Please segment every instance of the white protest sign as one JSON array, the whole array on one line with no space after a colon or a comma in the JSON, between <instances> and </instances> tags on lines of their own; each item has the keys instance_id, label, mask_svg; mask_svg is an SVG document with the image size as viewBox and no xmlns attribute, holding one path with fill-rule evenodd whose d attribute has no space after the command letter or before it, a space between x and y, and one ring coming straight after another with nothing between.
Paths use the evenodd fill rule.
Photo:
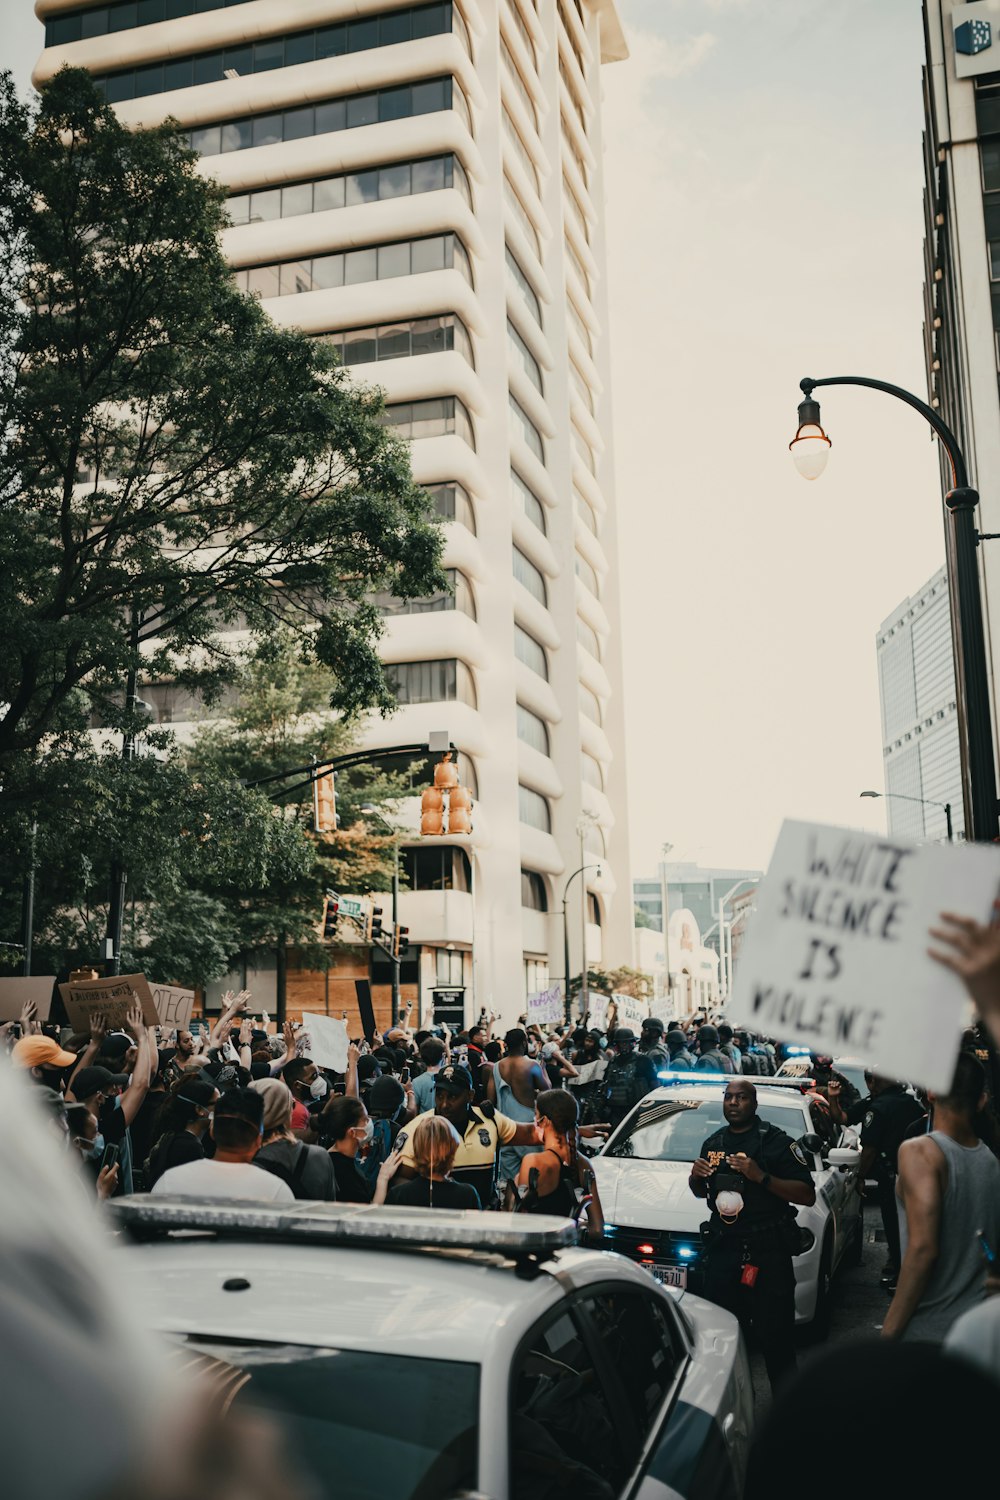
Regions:
<instances>
[{"instance_id":1,"label":"white protest sign","mask_svg":"<svg viewBox=\"0 0 1000 1500\"><path fill-rule=\"evenodd\" d=\"M561 989L558 985L528 998L527 1015L529 1024L542 1025L561 1022L565 1016Z\"/></svg>"},{"instance_id":2,"label":"white protest sign","mask_svg":"<svg viewBox=\"0 0 1000 1500\"><path fill-rule=\"evenodd\" d=\"M346 1073L348 1058L348 1037L346 1024L342 1019L311 1013L303 1017L304 1030L308 1033L307 1055L321 1068L328 1068L339 1073Z\"/></svg>"},{"instance_id":3,"label":"white protest sign","mask_svg":"<svg viewBox=\"0 0 1000 1500\"><path fill-rule=\"evenodd\" d=\"M641 1028L644 1020L648 1018L649 1006L647 1001L643 1001L622 993L616 992L611 996L616 1006L616 1026L627 1027L638 1032Z\"/></svg>"},{"instance_id":4,"label":"white protest sign","mask_svg":"<svg viewBox=\"0 0 1000 1500\"><path fill-rule=\"evenodd\" d=\"M195 990L150 981L150 991L159 1019L160 1025L169 1029L184 1030L190 1026L195 998Z\"/></svg>"},{"instance_id":5,"label":"white protest sign","mask_svg":"<svg viewBox=\"0 0 1000 1500\"><path fill-rule=\"evenodd\" d=\"M594 1029L605 1029L607 1020L608 1000L606 996L600 994L592 993L588 995L589 1017L589 1026Z\"/></svg>"},{"instance_id":6,"label":"white protest sign","mask_svg":"<svg viewBox=\"0 0 1000 1500\"><path fill-rule=\"evenodd\" d=\"M929 931L945 909L988 922L1000 878L1000 850L988 845L925 845L832 827L785 821L740 955L729 1013L742 1024L780 1040L805 1044L822 1053L857 1056L881 1073L940 1091L949 1087L968 1005L962 982L928 957Z\"/></svg>"}]
</instances>

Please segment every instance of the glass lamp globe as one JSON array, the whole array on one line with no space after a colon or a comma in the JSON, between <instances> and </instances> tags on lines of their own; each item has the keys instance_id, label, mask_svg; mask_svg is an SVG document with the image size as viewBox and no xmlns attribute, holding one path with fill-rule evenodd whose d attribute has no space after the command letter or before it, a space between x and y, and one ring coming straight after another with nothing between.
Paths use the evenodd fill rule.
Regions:
<instances>
[{"instance_id":1,"label":"glass lamp globe","mask_svg":"<svg viewBox=\"0 0 1000 1500\"><path fill-rule=\"evenodd\" d=\"M798 428L796 436L789 445L795 466L800 475L810 481L819 477L825 469L831 445L831 441L821 426L811 423L804 423Z\"/></svg>"}]
</instances>

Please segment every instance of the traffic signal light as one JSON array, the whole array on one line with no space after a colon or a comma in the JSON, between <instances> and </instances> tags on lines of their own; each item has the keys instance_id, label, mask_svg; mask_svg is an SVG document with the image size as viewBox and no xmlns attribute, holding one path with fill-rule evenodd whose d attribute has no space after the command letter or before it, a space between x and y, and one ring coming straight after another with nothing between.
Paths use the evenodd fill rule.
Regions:
<instances>
[{"instance_id":1,"label":"traffic signal light","mask_svg":"<svg viewBox=\"0 0 1000 1500\"><path fill-rule=\"evenodd\" d=\"M380 940L383 935L381 919L383 909L379 906L371 904L368 909L365 921L365 939L370 942Z\"/></svg>"},{"instance_id":2,"label":"traffic signal light","mask_svg":"<svg viewBox=\"0 0 1000 1500\"><path fill-rule=\"evenodd\" d=\"M314 807L314 833L324 834L336 831L337 825L335 783L334 771L329 771L313 779Z\"/></svg>"},{"instance_id":3,"label":"traffic signal light","mask_svg":"<svg viewBox=\"0 0 1000 1500\"><path fill-rule=\"evenodd\" d=\"M449 794L448 832L452 834L459 833L470 833L472 829L471 813L472 805L472 797L469 788L454 785Z\"/></svg>"},{"instance_id":4,"label":"traffic signal light","mask_svg":"<svg viewBox=\"0 0 1000 1500\"><path fill-rule=\"evenodd\" d=\"M393 929L392 950L392 954L393 958L397 959L401 956L401 951L409 946L408 936L409 932L409 927L397 924Z\"/></svg>"},{"instance_id":5,"label":"traffic signal light","mask_svg":"<svg viewBox=\"0 0 1000 1500\"><path fill-rule=\"evenodd\" d=\"M423 792L421 798L421 835L441 835L444 831L444 800L442 792L435 788L426 788Z\"/></svg>"},{"instance_id":6,"label":"traffic signal light","mask_svg":"<svg viewBox=\"0 0 1000 1500\"><path fill-rule=\"evenodd\" d=\"M471 810L472 800L470 789L460 786L458 769L452 758L453 751L446 751L434 766L434 784L423 791L421 799L421 835L426 836L439 836L445 834L469 834L472 830Z\"/></svg>"},{"instance_id":7,"label":"traffic signal light","mask_svg":"<svg viewBox=\"0 0 1000 1500\"><path fill-rule=\"evenodd\" d=\"M339 911L339 896L329 895L325 898L322 927L322 939L327 942L332 942L336 939Z\"/></svg>"}]
</instances>

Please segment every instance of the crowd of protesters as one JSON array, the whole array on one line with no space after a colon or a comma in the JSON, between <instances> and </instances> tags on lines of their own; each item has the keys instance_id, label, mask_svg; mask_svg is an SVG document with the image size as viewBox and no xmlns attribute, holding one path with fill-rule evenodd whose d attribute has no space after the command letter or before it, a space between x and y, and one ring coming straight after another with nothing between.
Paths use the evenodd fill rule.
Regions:
<instances>
[{"instance_id":1,"label":"crowd of protesters","mask_svg":"<svg viewBox=\"0 0 1000 1500\"><path fill-rule=\"evenodd\" d=\"M349 1044L343 1072L318 1066L311 1054L308 1013L275 1034L266 1017L250 1015L251 995L227 993L218 1019L170 1034L147 1023L137 1002L117 1028L97 1016L85 1036L38 1022L31 1007L0 1030L0 1044L32 1087L42 1126L72 1158L87 1190L98 1201L133 1193L279 1204L297 1200L560 1215L576 1219L585 1243L603 1245L603 1211L588 1156L665 1077L713 1080L725 1087L727 1130L749 1129L755 1117L756 1086L766 1086L791 1050L716 1017L694 1016L685 1023L646 1018L639 1027L592 1025L589 1013L573 1025L539 1027L524 1018L501 1037L486 1014L465 1032L413 1028L409 1006L397 1026ZM1000 1294L1000 1279L990 1261L1000 1237L1000 1135L994 1114L995 1059L1000 1039L1000 934L951 916L934 932L935 956L963 977L981 1018L964 1042L949 1091L928 1094L868 1071L863 1095L828 1057L808 1057L810 1113L823 1144L833 1144L847 1125L861 1134L860 1181L873 1180L886 1231L884 1343L932 1343L1000 1381ZM729 1157L752 1187L768 1175L738 1155ZM698 1197L711 1164L695 1162L691 1182ZM805 1201L812 1184L785 1194L781 1176L776 1185L789 1202Z\"/></svg>"}]
</instances>

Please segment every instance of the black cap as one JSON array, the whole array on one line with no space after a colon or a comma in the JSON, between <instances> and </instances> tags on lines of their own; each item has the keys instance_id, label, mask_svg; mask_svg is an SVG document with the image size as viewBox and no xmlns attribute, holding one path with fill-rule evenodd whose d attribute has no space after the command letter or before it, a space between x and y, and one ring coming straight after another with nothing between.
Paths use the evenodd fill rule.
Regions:
<instances>
[{"instance_id":1,"label":"black cap","mask_svg":"<svg viewBox=\"0 0 1000 1500\"><path fill-rule=\"evenodd\" d=\"M456 1096L473 1090L473 1083L472 1076L466 1068L460 1065L450 1065L436 1072L433 1079L435 1092L446 1092Z\"/></svg>"},{"instance_id":2,"label":"black cap","mask_svg":"<svg viewBox=\"0 0 1000 1500\"><path fill-rule=\"evenodd\" d=\"M114 1074L102 1066L89 1066L78 1070L72 1081L72 1090L77 1100L85 1100L98 1092L106 1092L114 1088L122 1088L127 1086L129 1081L128 1074Z\"/></svg>"},{"instance_id":3,"label":"black cap","mask_svg":"<svg viewBox=\"0 0 1000 1500\"><path fill-rule=\"evenodd\" d=\"M373 1082L368 1095L368 1105L371 1113L384 1117L391 1117L405 1102L405 1092L401 1083L395 1077L383 1076Z\"/></svg>"},{"instance_id":4,"label":"black cap","mask_svg":"<svg viewBox=\"0 0 1000 1500\"><path fill-rule=\"evenodd\" d=\"M105 1036L100 1045L100 1053L106 1057L123 1058L130 1049L136 1045L132 1037L120 1032L116 1032Z\"/></svg>"}]
</instances>

